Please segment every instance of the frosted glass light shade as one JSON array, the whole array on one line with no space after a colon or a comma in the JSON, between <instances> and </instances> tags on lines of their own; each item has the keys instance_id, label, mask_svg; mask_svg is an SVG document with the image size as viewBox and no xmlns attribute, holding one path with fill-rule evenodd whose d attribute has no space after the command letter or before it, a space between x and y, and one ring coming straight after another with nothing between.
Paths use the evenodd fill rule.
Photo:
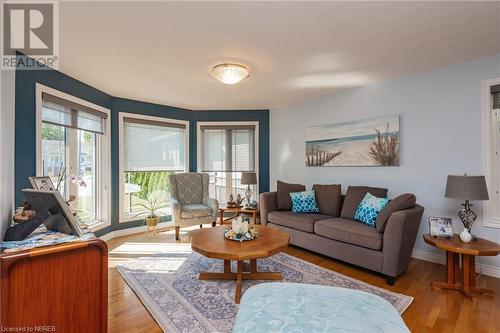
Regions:
<instances>
[{"instance_id":1,"label":"frosted glass light shade","mask_svg":"<svg viewBox=\"0 0 500 333\"><path fill-rule=\"evenodd\" d=\"M225 63L216 66L212 68L211 72L212 76L221 82L225 84L235 84L240 82L249 76L249 72L248 68L242 65L229 63Z\"/></svg>"}]
</instances>

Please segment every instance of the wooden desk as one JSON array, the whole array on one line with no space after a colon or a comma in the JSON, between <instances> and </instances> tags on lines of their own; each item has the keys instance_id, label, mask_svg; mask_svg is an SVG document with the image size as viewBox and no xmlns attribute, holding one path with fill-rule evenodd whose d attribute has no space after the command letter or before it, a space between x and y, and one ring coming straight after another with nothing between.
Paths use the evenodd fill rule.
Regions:
<instances>
[{"instance_id":1,"label":"wooden desk","mask_svg":"<svg viewBox=\"0 0 500 333\"><path fill-rule=\"evenodd\" d=\"M252 219L254 224L257 224L257 216L259 212L259 208L253 209L248 209L244 207L219 207L220 221L220 225L222 225L227 221L231 220L237 217L243 213L244 214L252 215ZM224 213L227 212L233 212L236 214L232 216L227 218L224 218Z\"/></svg>"},{"instance_id":2,"label":"wooden desk","mask_svg":"<svg viewBox=\"0 0 500 333\"><path fill-rule=\"evenodd\" d=\"M431 283L433 288L458 290L469 299L472 300L472 293L477 293L493 295L493 290L486 288L476 288L475 256L497 256L500 252L500 244L480 238L477 238L468 243L462 242L455 234L452 239L440 238L436 238L427 234L423 236L425 242L433 246L446 251L447 281L445 282L435 281ZM462 256L462 270L459 266L459 257ZM460 280L460 274L462 277Z\"/></svg>"},{"instance_id":3,"label":"wooden desk","mask_svg":"<svg viewBox=\"0 0 500 333\"><path fill-rule=\"evenodd\" d=\"M0 283L1 297L0 324L2 328L26 327L31 332L41 331L42 325L48 328L44 331L59 332L88 332L103 333L107 332L108 280L108 255L106 243L98 238L85 241L78 241L14 252L1 254L0 259L1 276Z\"/></svg>"}]
</instances>

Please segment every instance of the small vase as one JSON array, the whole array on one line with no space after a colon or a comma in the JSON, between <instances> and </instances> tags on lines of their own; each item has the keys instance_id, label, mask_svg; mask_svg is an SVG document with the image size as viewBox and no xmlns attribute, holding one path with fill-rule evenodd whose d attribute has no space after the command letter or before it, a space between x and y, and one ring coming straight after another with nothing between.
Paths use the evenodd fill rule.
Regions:
<instances>
[{"instance_id":1,"label":"small vase","mask_svg":"<svg viewBox=\"0 0 500 333\"><path fill-rule=\"evenodd\" d=\"M459 238L460 238L462 242L467 243L471 241L472 240L472 236L470 232L466 229L468 228L464 228L462 232L459 234Z\"/></svg>"}]
</instances>

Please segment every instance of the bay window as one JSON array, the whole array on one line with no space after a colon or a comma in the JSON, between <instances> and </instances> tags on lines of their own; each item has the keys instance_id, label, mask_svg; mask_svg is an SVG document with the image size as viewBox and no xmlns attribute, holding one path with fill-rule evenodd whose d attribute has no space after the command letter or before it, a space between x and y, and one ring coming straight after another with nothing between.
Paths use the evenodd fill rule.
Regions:
<instances>
[{"instance_id":1,"label":"bay window","mask_svg":"<svg viewBox=\"0 0 500 333\"><path fill-rule=\"evenodd\" d=\"M221 122L219 123L208 122L204 123L198 123L198 171L210 173L209 193L211 197L215 198L222 204L226 203L231 194L236 199L238 195L244 196L246 185L241 185L241 176L242 172L257 172L258 161L256 151L258 147L258 123L254 122ZM255 193L259 193L256 189Z\"/></svg>"},{"instance_id":2,"label":"bay window","mask_svg":"<svg viewBox=\"0 0 500 333\"><path fill-rule=\"evenodd\" d=\"M178 172L186 172L188 168L188 122L184 121L125 113L120 113L120 202L121 222L139 219L138 214L145 211L143 205L151 196L155 196L168 205L162 212L166 215L171 215L170 202L170 192L169 175Z\"/></svg>"},{"instance_id":3,"label":"bay window","mask_svg":"<svg viewBox=\"0 0 500 333\"><path fill-rule=\"evenodd\" d=\"M89 225L91 229L96 230L110 223L109 212L108 172L109 164L109 110L88 102L50 88L37 84L37 132L38 136L37 147L37 176L49 176L65 200L72 198L70 205L77 213L78 218Z\"/></svg>"}]
</instances>

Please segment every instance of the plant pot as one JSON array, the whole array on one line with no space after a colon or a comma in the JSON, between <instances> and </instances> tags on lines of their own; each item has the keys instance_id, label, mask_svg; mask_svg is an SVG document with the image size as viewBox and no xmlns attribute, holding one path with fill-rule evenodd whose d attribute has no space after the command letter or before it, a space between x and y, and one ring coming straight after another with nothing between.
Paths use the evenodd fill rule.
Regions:
<instances>
[{"instance_id":1,"label":"plant pot","mask_svg":"<svg viewBox=\"0 0 500 333\"><path fill-rule=\"evenodd\" d=\"M147 225L151 227L153 227L157 226L160 218L158 217L147 217L145 220Z\"/></svg>"}]
</instances>

